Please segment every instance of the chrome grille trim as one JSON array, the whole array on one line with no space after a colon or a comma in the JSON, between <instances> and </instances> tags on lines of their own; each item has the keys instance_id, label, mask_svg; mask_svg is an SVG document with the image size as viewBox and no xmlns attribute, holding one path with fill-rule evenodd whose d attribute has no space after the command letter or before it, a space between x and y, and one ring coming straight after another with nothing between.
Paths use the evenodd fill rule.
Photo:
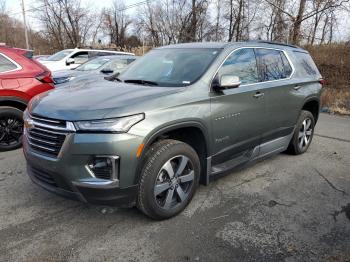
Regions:
<instances>
[{"instance_id":1,"label":"chrome grille trim","mask_svg":"<svg viewBox=\"0 0 350 262\"><path fill-rule=\"evenodd\" d=\"M37 133L37 132L32 130L31 133L35 134L35 135L47 137L47 138L58 139L58 137L56 136L45 134L41 133ZM40 129L43 131L46 131L44 130ZM40 128L35 128L38 129Z\"/></svg>"},{"instance_id":2,"label":"chrome grille trim","mask_svg":"<svg viewBox=\"0 0 350 262\"><path fill-rule=\"evenodd\" d=\"M44 129L36 127L35 129L38 130L51 133L54 134L59 134L60 135L64 133L62 132L57 132L52 130Z\"/></svg>"},{"instance_id":3,"label":"chrome grille trim","mask_svg":"<svg viewBox=\"0 0 350 262\"><path fill-rule=\"evenodd\" d=\"M30 135L28 135L28 138L32 140L40 142L46 144L55 146L59 145L58 143L47 141L33 137Z\"/></svg>"},{"instance_id":4,"label":"chrome grille trim","mask_svg":"<svg viewBox=\"0 0 350 262\"><path fill-rule=\"evenodd\" d=\"M70 122L61 120L56 120L48 119L30 115L26 112L24 115L25 127L25 136L29 146L33 152L49 157L54 158L58 158L60 154L62 148L66 139L69 134L75 131L74 123Z\"/></svg>"},{"instance_id":5,"label":"chrome grille trim","mask_svg":"<svg viewBox=\"0 0 350 262\"><path fill-rule=\"evenodd\" d=\"M34 126L37 126L49 129L63 131L75 131L75 129L73 130L70 129L66 123L66 127L62 127L54 125L45 124L38 122L34 120L33 121Z\"/></svg>"},{"instance_id":6,"label":"chrome grille trim","mask_svg":"<svg viewBox=\"0 0 350 262\"><path fill-rule=\"evenodd\" d=\"M29 141L28 141L30 145L35 147L39 148L53 152L55 152L55 150L51 148L49 148L42 146L37 145Z\"/></svg>"},{"instance_id":7,"label":"chrome grille trim","mask_svg":"<svg viewBox=\"0 0 350 262\"><path fill-rule=\"evenodd\" d=\"M35 120L46 122L60 124L64 122L64 121L55 120L49 119L45 119L34 116L31 115L30 117Z\"/></svg>"}]
</instances>

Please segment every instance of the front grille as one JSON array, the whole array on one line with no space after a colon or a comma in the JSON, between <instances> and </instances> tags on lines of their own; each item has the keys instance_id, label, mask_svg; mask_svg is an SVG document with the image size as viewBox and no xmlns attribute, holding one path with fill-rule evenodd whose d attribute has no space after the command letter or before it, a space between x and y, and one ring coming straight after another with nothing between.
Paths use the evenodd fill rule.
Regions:
<instances>
[{"instance_id":1,"label":"front grille","mask_svg":"<svg viewBox=\"0 0 350 262\"><path fill-rule=\"evenodd\" d=\"M55 181L51 175L50 174L38 169L31 167L30 167L32 175L38 180L51 186L57 187L57 185Z\"/></svg>"},{"instance_id":2,"label":"front grille","mask_svg":"<svg viewBox=\"0 0 350 262\"><path fill-rule=\"evenodd\" d=\"M27 120L25 116L26 121L30 120L30 127L26 129L26 136L31 149L37 153L47 156L56 158L58 156L64 142L67 134L72 131L72 125L68 126L69 122L58 120L49 119L35 116L27 116Z\"/></svg>"}]
</instances>

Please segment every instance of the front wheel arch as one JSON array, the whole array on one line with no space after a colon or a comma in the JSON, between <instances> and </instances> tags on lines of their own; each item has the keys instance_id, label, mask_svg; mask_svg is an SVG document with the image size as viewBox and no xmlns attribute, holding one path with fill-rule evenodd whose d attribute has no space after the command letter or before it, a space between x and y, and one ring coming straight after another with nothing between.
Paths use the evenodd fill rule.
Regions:
<instances>
[{"instance_id":1,"label":"front wheel arch","mask_svg":"<svg viewBox=\"0 0 350 262\"><path fill-rule=\"evenodd\" d=\"M144 160L145 155L154 143L160 140L167 139L176 139L186 143L193 147L199 156L201 161L201 182L202 182L207 171L206 159L210 153L209 135L206 130L207 130L202 123L194 121L187 121L163 127L151 133L146 138L144 143L144 147L141 154L139 158L138 164L136 169L135 184L138 184L140 177L140 173L144 164L145 158ZM201 140L204 139L203 148L199 148L189 141L184 138L181 139L177 134L184 130L188 130L190 129L197 130L201 136L196 138Z\"/></svg>"}]
</instances>

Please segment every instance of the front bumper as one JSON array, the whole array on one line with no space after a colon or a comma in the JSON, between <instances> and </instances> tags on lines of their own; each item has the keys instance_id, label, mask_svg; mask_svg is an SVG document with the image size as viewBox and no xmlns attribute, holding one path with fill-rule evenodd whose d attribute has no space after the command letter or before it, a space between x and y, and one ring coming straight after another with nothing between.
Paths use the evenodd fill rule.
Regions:
<instances>
[{"instance_id":1,"label":"front bumper","mask_svg":"<svg viewBox=\"0 0 350 262\"><path fill-rule=\"evenodd\" d=\"M83 183L73 183L74 191L67 190L62 188L57 185L56 181L58 174L53 174L33 167L28 164L27 167L27 172L29 176L33 182L46 190L56 194L70 199L82 201L83 202L101 205L122 206L131 206L136 202L137 189L136 185L126 188L121 189L117 186L106 185L106 186L101 185L97 186L89 186ZM47 180L52 180L50 182Z\"/></svg>"},{"instance_id":2,"label":"front bumper","mask_svg":"<svg viewBox=\"0 0 350 262\"><path fill-rule=\"evenodd\" d=\"M38 153L31 148L25 134L23 144L23 148L27 163L27 172L33 182L49 191L68 198L90 203L103 205L124 206L131 206L135 203L137 195L136 173L137 159L136 154L139 144L142 143L142 138L131 134L90 134L72 133L67 136L65 141L57 158L52 158ZM117 155L120 157L118 181L95 178L86 166L92 158L99 155Z\"/></svg>"}]
</instances>

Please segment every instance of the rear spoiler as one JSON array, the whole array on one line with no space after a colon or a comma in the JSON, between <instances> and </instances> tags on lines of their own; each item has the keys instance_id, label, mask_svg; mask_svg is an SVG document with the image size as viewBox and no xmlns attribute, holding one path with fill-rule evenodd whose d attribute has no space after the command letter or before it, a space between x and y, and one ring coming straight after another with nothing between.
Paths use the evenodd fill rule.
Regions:
<instances>
[{"instance_id":1,"label":"rear spoiler","mask_svg":"<svg viewBox=\"0 0 350 262\"><path fill-rule=\"evenodd\" d=\"M33 50L26 50L26 51L23 55L28 58L31 59L33 58L33 52L34 54Z\"/></svg>"}]
</instances>

